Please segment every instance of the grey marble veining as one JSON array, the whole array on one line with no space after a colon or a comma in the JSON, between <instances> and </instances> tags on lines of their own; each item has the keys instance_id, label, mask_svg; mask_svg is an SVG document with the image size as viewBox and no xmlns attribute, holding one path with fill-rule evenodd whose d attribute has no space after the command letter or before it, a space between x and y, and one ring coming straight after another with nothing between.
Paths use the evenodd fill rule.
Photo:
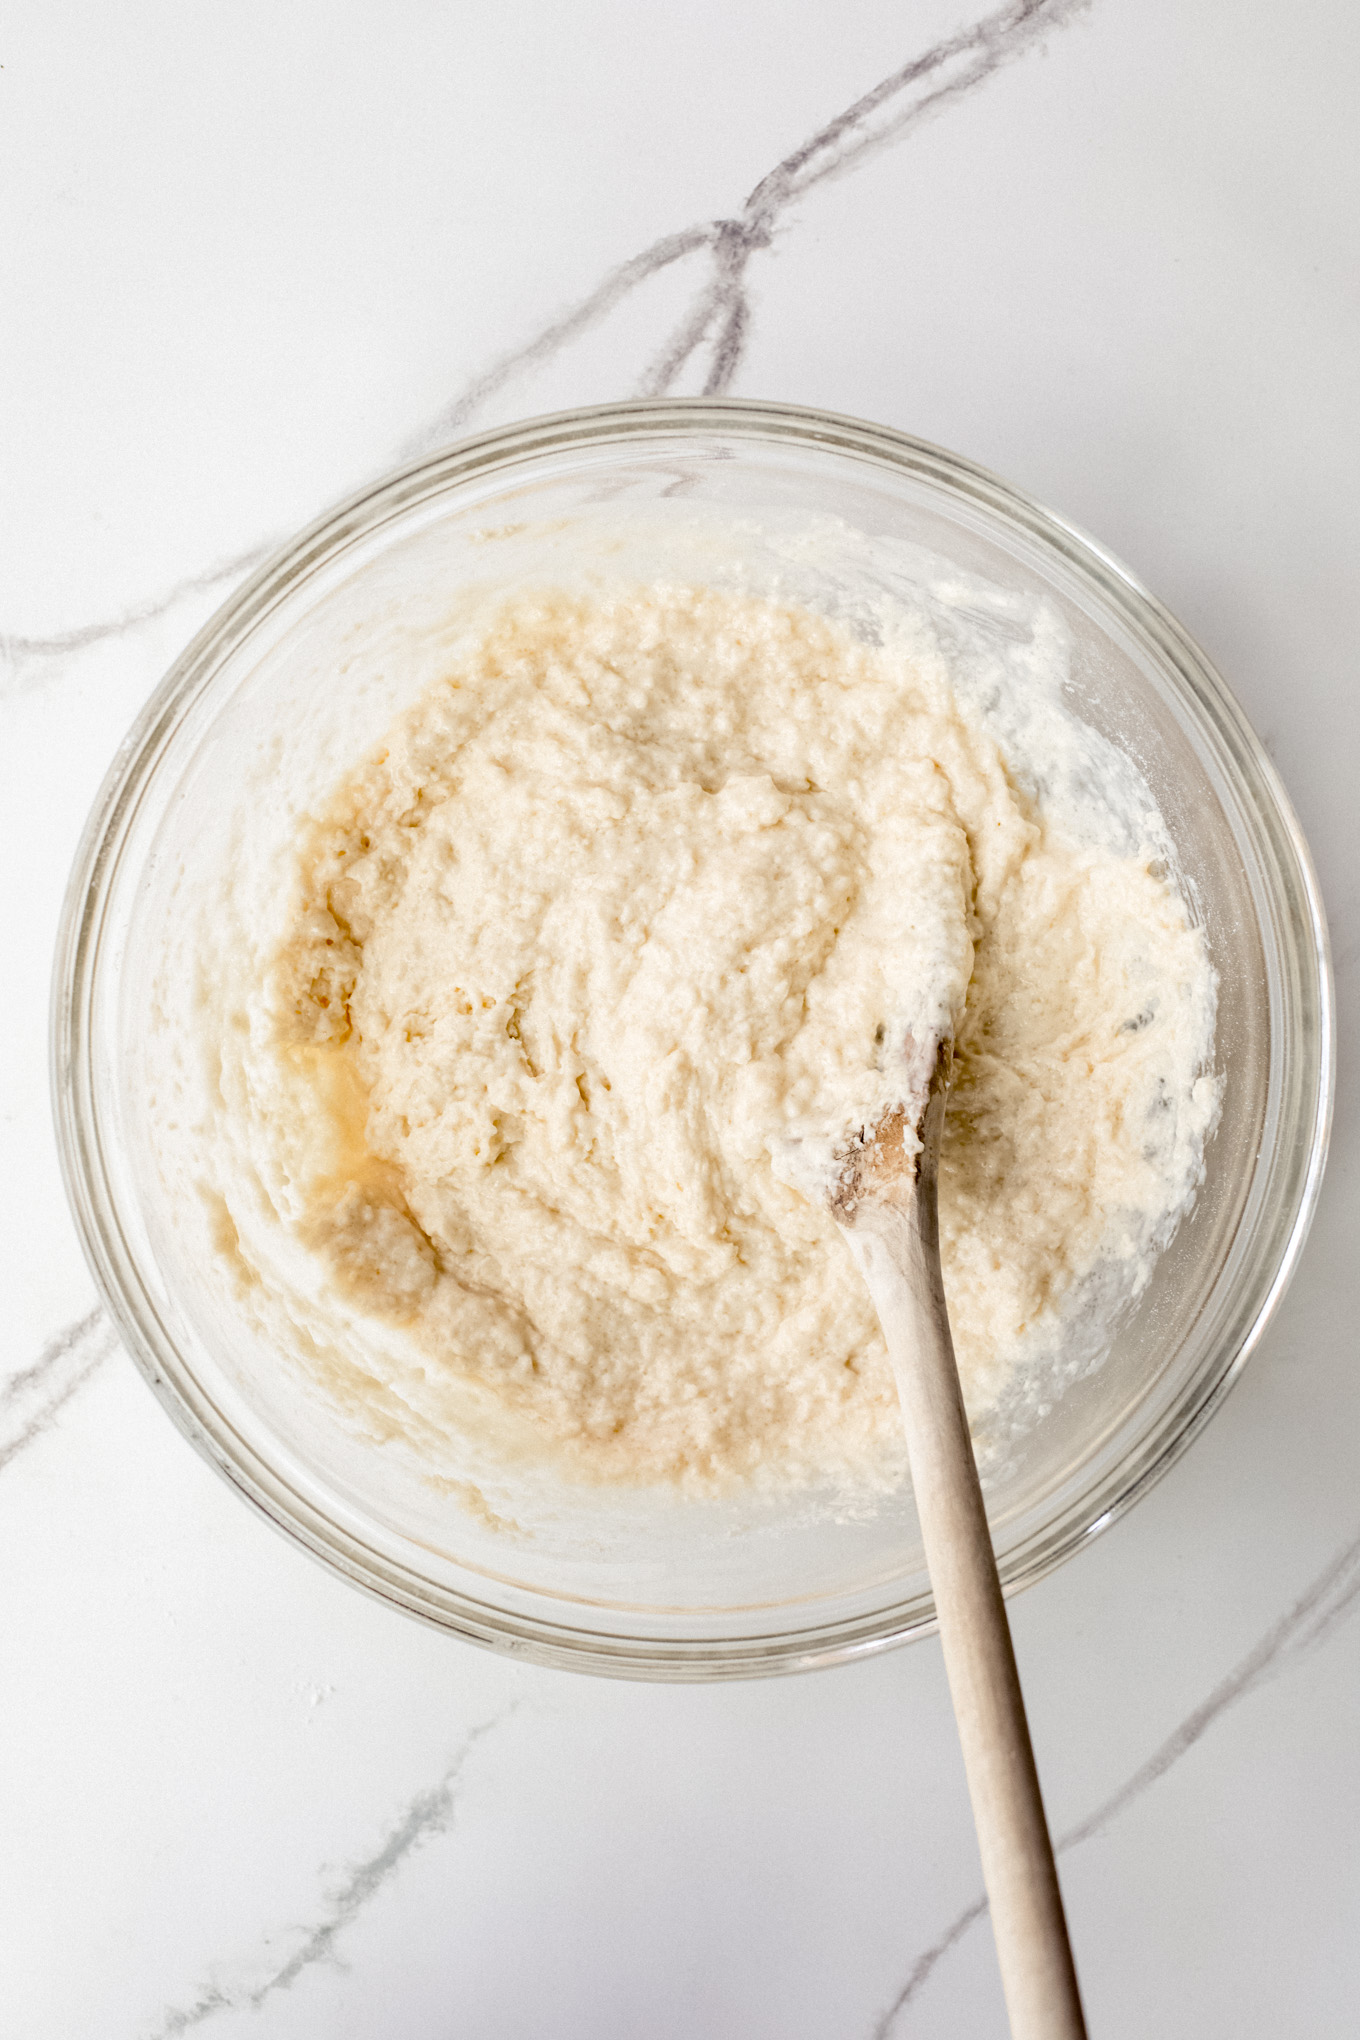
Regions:
<instances>
[{"instance_id":1,"label":"grey marble veining","mask_svg":"<svg viewBox=\"0 0 1360 2040\"><path fill-rule=\"evenodd\" d=\"M669 233L616 267L575 304L494 362L395 452L395 462L415 459L467 431L488 405L600 323L646 281L690 255L706 254L708 268L678 326L631 386L631 393L652 398L668 395L696 355L704 357L703 394L730 392L743 359L751 315L747 276L753 258L770 248L788 213L812 188L851 172L871 156L906 139L920 123L976 89L1002 67L1021 58L1088 8L1092 0L1012 0L1007 4L914 56L791 151L754 188L737 214ZM0 659L7 668L0 690L13 693L39 683L51 664L160 618L190 594L225 593L285 541L280 532L117 615L43 637L0 631Z\"/></svg>"},{"instance_id":2,"label":"grey marble veining","mask_svg":"<svg viewBox=\"0 0 1360 2040\"><path fill-rule=\"evenodd\" d=\"M477 1746L519 1711L514 1701L493 1717L473 1727L433 1786L416 1794L400 1811L373 1854L340 1872L326 1905L314 1923L301 1931L292 1953L259 1980L235 1989L210 1981L192 2005L166 2008L147 2035L147 2040L174 2040L226 2011L260 2012L277 1994L288 1991L311 1966L336 1959L337 1943L359 1915L388 1885L415 1850L453 1830L463 1776Z\"/></svg>"},{"instance_id":3,"label":"grey marble veining","mask_svg":"<svg viewBox=\"0 0 1360 2040\"><path fill-rule=\"evenodd\" d=\"M53 1334L33 1361L0 1385L0 1475L26 1449L53 1427L65 1407L117 1347L117 1340L107 1314L97 1307Z\"/></svg>"},{"instance_id":4,"label":"grey marble veining","mask_svg":"<svg viewBox=\"0 0 1360 2040\"><path fill-rule=\"evenodd\" d=\"M903 141L920 123L970 92L1086 9L1091 0L1014 0L913 57L790 152L752 190L738 214L667 235L614 270L588 295L534 338L503 356L402 450L411 459L465 430L487 401L607 315L630 293L656 273L703 249L709 267L681 320L634 387L640 397L669 395L696 355L703 359L702 394L727 394L742 364L752 314L747 277L752 259L770 249L794 205L815 187L852 171L877 152Z\"/></svg>"},{"instance_id":5,"label":"grey marble veining","mask_svg":"<svg viewBox=\"0 0 1360 2040\"><path fill-rule=\"evenodd\" d=\"M259 2012L275 1996L290 1989L311 1965L337 1959L342 1938L369 1903L388 1887L415 1850L454 1831L460 1786L474 1750L520 1710L513 1702L469 1731L453 1758L433 1783L401 1806L372 1853L332 1875L330 1894L312 1924L291 1931L296 1944L284 1959L241 1984L208 1980L191 2004L166 2008L145 2032L144 2040L170 2040L229 2012ZM1360 1602L1360 1537L1358 1533L1250 1650L1138 1768L1085 1817L1061 1834L1056 1846L1063 1857L1104 1832L1171 1770L1223 1717L1269 1679L1286 1673L1327 1642ZM900 1990L873 2025L867 2040L890 2040L908 2030L903 2017L926 1990L939 1965L987 1913L986 1898L979 1893L914 1960ZM220 1967L240 1973L242 1958L236 1954Z\"/></svg>"},{"instance_id":6,"label":"grey marble veining","mask_svg":"<svg viewBox=\"0 0 1360 2040\"><path fill-rule=\"evenodd\" d=\"M1057 1837L1054 1845L1060 1858L1104 1832L1172 1769L1230 1709L1242 1702L1265 1681L1288 1670L1327 1641L1360 1603L1360 1537L1359 1533L1325 1567L1290 1608L1139 1767L1089 1815ZM941 1960L988 1911L987 1899L981 1893L916 1960L901 1990L873 2029L872 2040L886 2040L899 2030L901 2016L921 1994Z\"/></svg>"}]
</instances>

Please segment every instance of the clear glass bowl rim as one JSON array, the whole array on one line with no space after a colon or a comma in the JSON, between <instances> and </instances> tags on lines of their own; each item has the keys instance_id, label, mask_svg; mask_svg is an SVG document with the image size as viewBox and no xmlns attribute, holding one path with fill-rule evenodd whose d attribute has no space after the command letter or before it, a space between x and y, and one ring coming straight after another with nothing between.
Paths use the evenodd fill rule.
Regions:
<instances>
[{"instance_id":1,"label":"clear glass bowl rim","mask_svg":"<svg viewBox=\"0 0 1360 2040\"><path fill-rule=\"evenodd\" d=\"M638 1639L521 1615L419 1579L339 1528L286 1484L216 1409L176 1350L146 1292L121 1227L103 1158L92 1021L102 925L132 823L173 731L231 651L320 566L423 500L547 455L660 438L700 441L707 435L839 451L862 462L923 476L1058 554L1154 647L1211 727L1250 816L1267 843L1283 924L1294 945L1299 1004L1294 1031L1308 1063L1295 1073L1297 1161L1258 1260L1257 1304L1240 1337L1224 1343L1151 1435L1062 1521L1004 1570L1007 1595L1043 1577L1130 1508L1185 1450L1239 1376L1293 1276L1313 1216L1324 1170L1335 1083L1334 994L1326 920L1311 855L1278 774L1224 680L1176 620L1120 561L1078 528L975 463L890 427L804 407L747 398L632 400L556 413L489 430L411 461L360 490L314 521L245 580L199 631L151 695L116 753L86 824L68 883L54 961L50 1039L53 1106L61 1170L81 1242L98 1288L131 1355L174 1421L200 1452L268 1521L354 1585L450 1633L534 1661L598 1674L676 1680L746 1677L816 1668L869 1655L934 1630L934 1619L905 1620L893 1608L821 1627L741 1639Z\"/></svg>"}]
</instances>

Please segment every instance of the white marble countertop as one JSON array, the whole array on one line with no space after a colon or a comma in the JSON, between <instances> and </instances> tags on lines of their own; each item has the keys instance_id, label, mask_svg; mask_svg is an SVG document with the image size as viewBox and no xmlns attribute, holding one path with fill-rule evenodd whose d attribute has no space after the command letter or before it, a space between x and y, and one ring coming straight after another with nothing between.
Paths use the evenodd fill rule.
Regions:
<instances>
[{"instance_id":1,"label":"white marble countertop","mask_svg":"<svg viewBox=\"0 0 1360 2040\"><path fill-rule=\"evenodd\" d=\"M1267 2040L1360 2032L1360 1283L1354 1049L1357 957L1355 567L1360 558L1357 15L1347 4L1028 0L985 16L960 0L749 0L642 9L607 0L471 8L420 0L243 0L224 8L23 0L0 30L5 352L0 501L0 764L7 885L3 1069L5 1342L0 1410L0 1833L0 2031L16 2040L158 2040L188 2032L279 2040L902 2040L1005 2032L963 1782L934 1641L837 1673L717 1689L613 1684L518 1666L425 1630L343 1586L246 1510L173 1430L100 1315L58 1182L44 1077L47 977L59 897L85 812L123 729L176 650L265 548L400 455L471 426L641 390L730 389L883 419L984 462L1091 530L1139 571L1221 664L1280 766L1315 850L1332 919L1342 1013L1341 1090L1330 1175L1300 1275L1239 1387L1171 1476L1094 1547L1012 1607L1092 2025L1099 2040Z\"/></svg>"}]
</instances>

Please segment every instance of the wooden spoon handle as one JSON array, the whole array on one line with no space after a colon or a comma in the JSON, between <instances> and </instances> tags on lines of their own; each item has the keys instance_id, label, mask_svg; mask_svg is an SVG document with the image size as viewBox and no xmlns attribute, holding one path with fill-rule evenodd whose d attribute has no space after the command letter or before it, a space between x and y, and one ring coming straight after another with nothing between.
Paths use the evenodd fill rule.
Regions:
<instances>
[{"instance_id":1,"label":"wooden spoon handle","mask_svg":"<svg viewBox=\"0 0 1360 2040\"><path fill-rule=\"evenodd\" d=\"M882 1209L847 1234L878 1308L899 1387L911 1472L979 1844L1007 2009L1014 2040L1085 2040L1086 2029L1015 1658L959 1383L940 1275L933 1194L900 1210Z\"/></svg>"}]
</instances>

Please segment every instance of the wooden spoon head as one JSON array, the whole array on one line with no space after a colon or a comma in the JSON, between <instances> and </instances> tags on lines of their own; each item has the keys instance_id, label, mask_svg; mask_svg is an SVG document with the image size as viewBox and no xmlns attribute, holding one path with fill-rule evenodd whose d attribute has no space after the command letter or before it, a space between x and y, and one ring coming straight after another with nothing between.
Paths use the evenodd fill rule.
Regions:
<instances>
[{"instance_id":1,"label":"wooden spoon head","mask_svg":"<svg viewBox=\"0 0 1360 2040\"><path fill-rule=\"evenodd\" d=\"M909 1033L903 1053L903 1100L889 1108L872 1127L857 1130L837 1157L838 1172L830 1194L831 1212L840 1224L852 1227L863 1203L906 1205L924 1188L934 1195L946 1096L952 1070L953 1037L935 1037L919 1044Z\"/></svg>"}]
</instances>

